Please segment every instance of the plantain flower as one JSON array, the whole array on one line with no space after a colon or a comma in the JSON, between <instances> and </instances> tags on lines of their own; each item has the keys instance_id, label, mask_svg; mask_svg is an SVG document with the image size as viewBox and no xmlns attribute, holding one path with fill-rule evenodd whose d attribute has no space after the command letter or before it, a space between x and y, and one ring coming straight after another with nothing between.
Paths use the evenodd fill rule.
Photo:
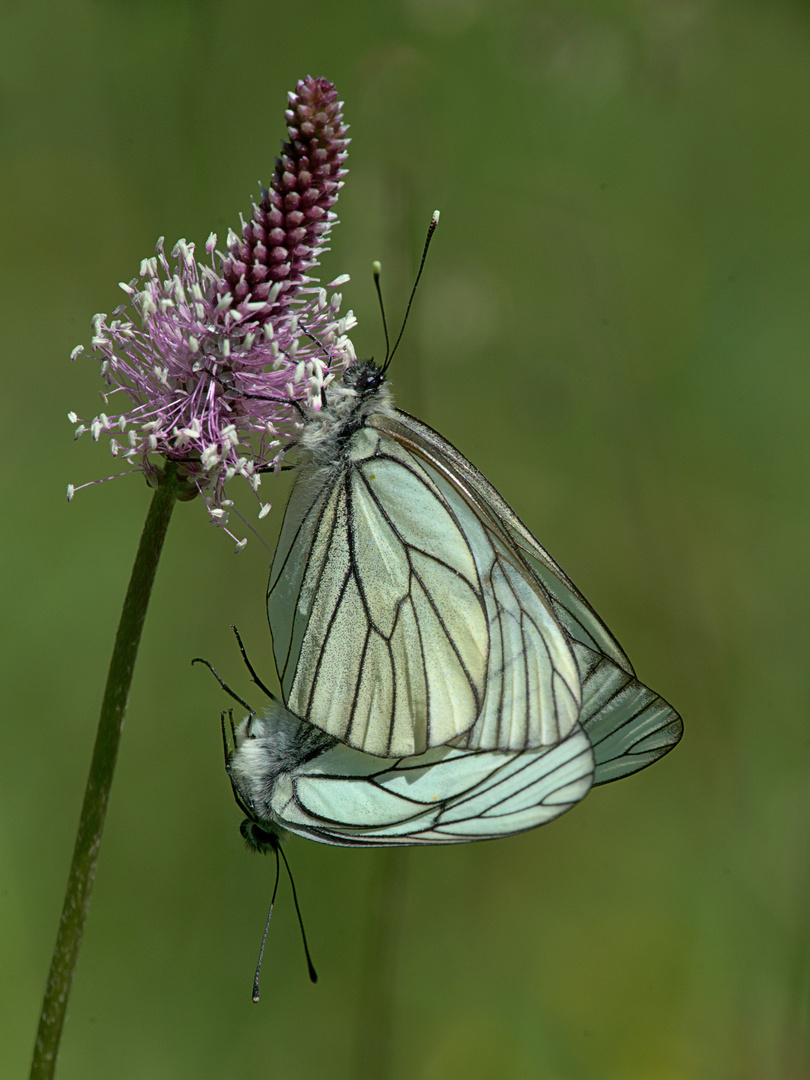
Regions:
<instances>
[{"instance_id":1,"label":"plantain flower","mask_svg":"<svg viewBox=\"0 0 810 1080\"><path fill-rule=\"evenodd\" d=\"M143 260L138 277L121 287L130 301L110 315L95 315L92 347L101 364L104 410L87 422L71 412L76 438L88 432L95 441L108 435L112 453L157 486L166 460L178 463L188 497L200 493L216 523L227 524L226 483L239 474L258 492L263 472L278 470L286 448L294 443L304 415L320 407L322 389L356 358L348 333L356 323L351 312L340 317L342 276L322 289L313 275L336 217L333 210L345 173L347 130L334 86L323 78L307 78L289 95L288 134L269 189L264 189L240 235L230 231L223 253L216 251L217 238L212 233L205 246L207 261L197 260L194 245L180 239L167 256L162 237L152 258ZM81 345L72 352L73 359L84 351Z\"/></svg>"}]
</instances>

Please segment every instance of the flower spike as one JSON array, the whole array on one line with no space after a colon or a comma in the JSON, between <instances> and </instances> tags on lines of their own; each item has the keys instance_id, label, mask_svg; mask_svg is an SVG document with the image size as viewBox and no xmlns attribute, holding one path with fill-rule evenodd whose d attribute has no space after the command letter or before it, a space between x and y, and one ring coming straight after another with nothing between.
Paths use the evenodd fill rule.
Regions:
<instances>
[{"instance_id":1,"label":"flower spike","mask_svg":"<svg viewBox=\"0 0 810 1080\"><path fill-rule=\"evenodd\" d=\"M194 245L180 239L168 257L161 237L154 257L142 261L139 277L122 286L130 305L95 317L92 344L101 360L105 410L87 423L71 412L76 437L88 431L95 440L109 432L112 452L142 472L153 485L160 482L163 458L180 463L189 490L201 493L216 524L227 524L226 482L238 474L257 490L262 472L279 465L286 446L295 442L302 416L320 407L322 385L356 358L348 333L356 323L351 312L339 318L341 294L320 289L309 273L317 263L336 218L333 209L343 180L347 141L338 94L328 80L308 78L299 82L287 112L289 142L285 143L270 186L239 237L231 233L224 256L217 253L214 234L206 242L207 264L196 261ZM129 402L116 413L113 406L123 396Z\"/></svg>"},{"instance_id":2,"label":"flower spike","mask_svg":"<svg viewBox=\"0 0 810 1080\"><path fill-rule=\"evenodd\" d=\"M268 307L282 308L310 280L306 274L317 262L336 217L333 211L346 172L344 166L348 141L342 115L342 104L333 85L324 78L308 79L300 81L295 92L289 94L290 107L286 112L289 140L283 146L269 190L263 188L261 202L254 206L251 220L244 225L241 239L231 234L228 241L228 253L222 264L222 277L235 307L247 318L260 319L266 315Z\"/></svg>"}]
</instances>

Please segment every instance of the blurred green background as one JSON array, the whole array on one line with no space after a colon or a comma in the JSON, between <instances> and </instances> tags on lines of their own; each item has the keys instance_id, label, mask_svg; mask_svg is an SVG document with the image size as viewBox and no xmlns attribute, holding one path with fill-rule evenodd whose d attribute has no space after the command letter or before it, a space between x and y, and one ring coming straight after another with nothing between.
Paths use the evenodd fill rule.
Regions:
<instances>
[{"instance_id":1,"label":"blurred green background","mask_svg":"<svg viewBox=\"0 0 810 1080\"><path fill-rule=\"evenodd\" d=\"M348 178L322 279L350 272L344 298L361 320L353 339L361 356L384 351L369 265L381 258L391 324L399 322L432 210L443 212L419 298L393 373L399 403L441 430L486 473L588 596L630 653L640 675L684 714L684 742L652 770L600 790L548 828L495 843L394 852L336 850L293 839L288 846L321 983L309 985L287 886L273 916L260 1005L250 1004L250 981L273 878L273 864L245 854L219 745L220 689L190 658L201 654L255 702L228 627L238 623L256 667L273 677L264 599L269 550L254 538L239 557L196 502L177 508L146 628L58 1074L60 1078L351 1077L589 1080L789 1080L808 1076L809 719L807 429L810 341L810 5L798 0L348 0L325 2L6 0L0 11L0 264L4 362L3 424L12 456L3 471L4 727L0 788L0 1042L4 1076L25 1076L64 888L110 648L149 494L137 476L81 492L68 507L64 488L116 471L104 444L72 443L66 412L96 413L100 381L91 360L67 361L74 344L89 344L91 314L111 310L159 235L203 243L212 228L222 238L273 171L288 90L307 72L336 82L352 131ZM271 549L287 487L283 479L261 531ZM367 1064L379 1027L389 1031L387 1066Z\"/></svg>"}]
</instances>

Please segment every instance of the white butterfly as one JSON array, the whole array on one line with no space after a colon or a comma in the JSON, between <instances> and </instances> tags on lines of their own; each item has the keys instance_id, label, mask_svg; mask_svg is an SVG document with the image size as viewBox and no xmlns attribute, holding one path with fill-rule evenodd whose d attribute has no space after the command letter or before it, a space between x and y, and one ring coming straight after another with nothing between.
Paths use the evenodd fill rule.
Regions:
<instances>
[{"instance_id":1,"label":"white butterfly","mask_svg":"<svg viewBox=\"0 0 810 1080\"><path fill-rule=\"evenodd\" d=\"M426 751L451 745L452 752L435 760L442 765L465 751L505 752L541 751L577 738L588 720L600 739L627 740L641 756L618 754L617 775L624 775L656 759L677 743L683 727L677 713L638 682L624 652L579 591L482 474L440 435L414 418L394 408L383 372L371 361L350 366L339 383L330 384L324 408L307 421L300 440L303 458L285 515L268 585L268 613L284 702L293 715L353 749L387 759L422 758ZM435 798L444 805L457 805L437 778ZM601 688L622 687L615 700Z\"/></svg>"},{"instance_id":2,"label":"white butterfly","mask_svg":"<svg viewBox=\"0 0 810 1080\"><path fill-rule=\"evenodd\" d=\"M577 643L573 646L582 675L583 706L578 725L553 747L518 751L464 749L457 746L436 747L412 757L385 759L354 750L297 718L274 699L262 715L248 715L234 734L234 750L226 749L226 765L238 803L247 816L241 831L250 845L264 851L277 847L277 835L284 830L325 843L348 846L414 845L491 839L530 829L552 820L586 796L592 785L615 780L646 766L671 749L680 735L680 722L666 702L593 650Z\"/></svg>"}]
</instances>

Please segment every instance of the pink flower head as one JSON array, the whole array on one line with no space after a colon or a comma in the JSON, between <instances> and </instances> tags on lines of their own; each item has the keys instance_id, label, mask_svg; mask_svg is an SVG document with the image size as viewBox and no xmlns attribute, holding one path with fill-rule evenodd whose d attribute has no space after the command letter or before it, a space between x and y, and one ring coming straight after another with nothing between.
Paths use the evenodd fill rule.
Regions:
<instances>
[{"instance_id":1,"label":"pink flower head","mask_svg":"<svg viewBox=\"0 0 810 1080\"><path fill-rule=\"evenodd\" d=\"M302 416L321 407L321 389L355 359L348 332L356 323L351 313L339 318L341 294L321 289L309 273L317 262L336 217L332 210L343 181L347 139L337 92L328 80L308 78L298 83L287 113L289 140L284 146L271 183L239 237L230 233L225 254L216 253L213 233L206 245L210 266L196 261L194 245L179 240L168 259L160 239L155 257L142 261L139 277L121 286L130 298L130 307L95 316L92 346L100 356L106 403L128 398L127 408L100 414L86 425L72 412L77 437L88 430L95 440L110 432L112 452L142 471L153 484L159 482L161 457L180 462L190 487L202 495L214 520L223 525L227 521L225 483L240 474L257 490L262 472L279 465L285 449L296 440ZM342 276L328 286L332 291L349 279Z\"/></svg>"}]
</instances>

